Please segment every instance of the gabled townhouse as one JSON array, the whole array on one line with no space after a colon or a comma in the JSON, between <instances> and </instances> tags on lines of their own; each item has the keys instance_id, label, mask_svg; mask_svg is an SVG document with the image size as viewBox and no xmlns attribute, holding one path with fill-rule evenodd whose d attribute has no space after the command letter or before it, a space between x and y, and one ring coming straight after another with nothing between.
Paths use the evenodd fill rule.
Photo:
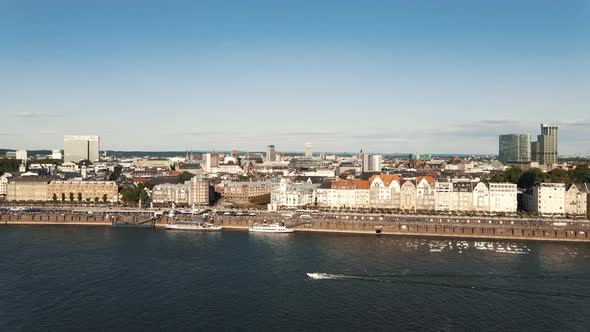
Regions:
<instances>
[{"instance_id":1,"label":"gabled townhouse","mask_svg":"<svg viewBox=\"0 0 590 332\"><path fill-rule=\"evenodd\" d=\"M370 206L376 208L381 208L396 209L400 208L401 177L394 175L374 175L369 179L370 185Z\"/></svg>"},{"instance_id":2,"label":"gabled townhouse","mask_svg":"<svg viewBox=\"0 0 590 332\"><path fill-rule=\"evenodd\" d=\"M435 210L436 200L436 183L433 177L429 176L419 176L416 180L416 210Z\"/></svg>"},{"instance_id":3,"label":"gabled townhouse","mask_svg":"<svg viewBox=\"0 0 590 332\"><path fill-rule=\"evenodd\" d=\"M567 187L565 194L565 213L572 215L587 215L587 197L586 186L583 184L572 184Z\"/></svg>"},{"instance_id":4,"label":"gabled townhouse","mask_svg":"<svg viewBox=\"0 0 590 332\"><path fill-rule=\"evenodd\" d=\"M416 186L413 180L407 180L403 182L403 183L400 189L400 209L406 211L415 211L416 209L417 193Z\"/></svg>"}]
</instances>

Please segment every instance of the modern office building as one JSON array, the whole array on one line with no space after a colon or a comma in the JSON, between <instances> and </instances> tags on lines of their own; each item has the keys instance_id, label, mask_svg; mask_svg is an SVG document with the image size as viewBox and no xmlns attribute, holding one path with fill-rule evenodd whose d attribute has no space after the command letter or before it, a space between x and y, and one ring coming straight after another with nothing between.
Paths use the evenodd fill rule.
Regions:
<instances>
[{"instance_id":1,"label":"modern office building","mask_svg":"<svg viewBox=\"0 0 590 332\"><path fill-rule=\"evenodd\" d=\"M360 154L361 162L361 171L364 172L380 172L382 168L383 164L383 156L381 155L372 155L368 153L365 152Z\"/></svg>"},{"instance_id":2,"label":"modern office building","mask_svg":"<svg viewBox=\"0 0 590 332\"><path fill-rule=\"evenodd\" d=\"M268 145L267 150L266 157L266 161L271 162L276 161L276 153L275 146L273 145Z\"/></svg>"},{"instance_id":3,"label":"modern office building","mask_svg":"<svg viewBox=\"0 0 590 332\"><path fill-rule=\"evenodd\" d=\"M100 136L80 136L66 135L64 138L64 162L72 161L77 163L82 160L89 160L93 162L99 160L100 148Z\"/></svg>"},{"instance_id":4,"label":"modern office building","mask_svg":"<svg viewBox=\"0 0 590 332\"><path fill-rule=\"evenodd\" d=\"M215 153L206 153L208 154L203 154L202 157L204 163L204 167L207 172L212 172L213 170L218 168L219 166L220 159L219 154Z\"/></svg>"},{"instance_id":5,"label":"modern office building","mask_svg":"<svg viewBox=\"0 0 590 332\"><path fill-rule=\"evenodd\" d=\"M558 149L558 127L545 124L541 124L541 135L537 135L537 142L538 146L537 148L538 158L537 160L539 163L544 165L553 164L557 162Z\"/></svg>"},{"instance_id":6,"label":"modern office building","mask_svg":"<svg viewBox=\"0 0 590 332\"><path fill-rule=\"evenodd\" d=\"M530 134L509 134L505 135L499 135L499 160L503 162L516 162L531 161L531 145Z\"/></svg>"},{"instance_id":7,"label":"modern office building","mask_svg":"<svg viewBox=\"0 0 590 332\"><path fill-rule=\"evenodd\" d=\"M305 157L308 158L312 158L313 156L313 148L312 144L308 142L308 143L305 144Z\"/></svg>"},{"instance_id":8,"label":"modern office building","mask_svg":"<svg viewBox=\"0 0 590 332\"><path fill-rule=\"evenodd\" d=\"M538 146L538 142L531 142L531 149L530 147L531 153L531 161L539 162L538 156L539 155L538 150L539 152Z\"/></svg>"},{"instance_id":9,"label":"modern office building","mask_svg":"<svg viewBox=\"0 0 590 332\"><path fill-rule=\"evenodd\" d=\"M361 172L369 172L370 170L370 154L365 152L361 152L360 154L361 164Z\"/></svg>"}]
</instances>

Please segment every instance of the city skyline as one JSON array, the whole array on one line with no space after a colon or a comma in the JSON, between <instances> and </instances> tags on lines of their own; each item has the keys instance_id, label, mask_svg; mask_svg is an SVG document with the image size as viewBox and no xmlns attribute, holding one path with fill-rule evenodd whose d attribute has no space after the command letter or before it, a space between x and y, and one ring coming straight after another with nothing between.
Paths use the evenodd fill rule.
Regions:
<instances>
[{"instance_id":1,"label":"city skyline","mask_svg":"<svg viewBox=\"0 0 590 332\"><path fill-rule=\"evenodd\" d=\"M56 1L32 6L22 3L3 4L0 16L0 42L4 45L0 60L0 107L4 124L0 129L0 148L21 149L63 149L63 135L87 133L100 135L103 149L156 151L194 149L205 151L232 149L264 151L269 143L286 152L303 151L303 143L312 141L315 151L420 152L454 154L496 154L498 134L537 132L538 123L549 123L560 127L560 154L589 153L590 66L588 62L590 5L584 1L561 2L535 1L487 3L457 0L443 5L437 2L318 2L276 3L260 1L230 4L147 1L140 9L129 3L110 2L90 3Z\"/></svg>"}]
</instances>

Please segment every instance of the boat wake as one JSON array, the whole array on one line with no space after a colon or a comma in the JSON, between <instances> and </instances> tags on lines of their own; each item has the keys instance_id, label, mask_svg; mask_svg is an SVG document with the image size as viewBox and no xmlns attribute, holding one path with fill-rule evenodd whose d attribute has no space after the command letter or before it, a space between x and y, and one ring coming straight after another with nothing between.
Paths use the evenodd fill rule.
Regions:
<instances>
[{"instance_id":1,"label":"boat wake","mask_svg":"<svg viewBox=\"0 0 590 332\"><path fill-rule=\"evenodd\" d=\"M306 273L307 277L314 280L328 279L332 280L341 279L350 279L350 277L345 275L339 274L319 273Z\"/></svg>"},{"instance_id":2,"label":"boat wake","mask_svg":"<svg viewBox=\"0 0 590 332\"><path fill-rule=\"evenodd\" d=\"M306 274L309 279L316 280L358 280L384 283L407 284L463 289L496 292L501 292L514 293L524 295L533 295L563 297L568 297L582 299L590 299L590 295L557 291L543 292L531 290L508 288L474 284L456 283L461 281L456 279L461 278L487 278L491 277L504 278L550 278L561 279L588 278L588 276L562 275L556 275L552 276L548 275L458 275L414 274L389 274L356 276L352 275L311 272ZM451 277L455 278L454 282L449 283L444 281L440 282L435 280L442 277L447 278Z\"/></svg>"}]
</instances>

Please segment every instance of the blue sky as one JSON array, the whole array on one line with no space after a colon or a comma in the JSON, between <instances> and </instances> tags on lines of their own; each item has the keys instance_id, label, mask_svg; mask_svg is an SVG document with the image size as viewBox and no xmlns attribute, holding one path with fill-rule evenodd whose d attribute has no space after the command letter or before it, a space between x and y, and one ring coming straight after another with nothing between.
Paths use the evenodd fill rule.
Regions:
<instances>
[{"instance_id":1,"label":"blue sky","mask_svg":"<svg viewBox=\"0 0 590 332\"><path fill-rule=\"evenodd\" d=\"M302 151L305 142L312 142L316 151L432 152L437 153L496 153L498 134L525 132L538 135L540 122L560 125L560 153L590 152L590 1L290 1L152 1L148 0L54 1L0 0L0 148L62 148L64 134L100 134L103 148L123 150L229 150L234 146L241 150L264 150L268 143L283 151Z\"/></svg>"}]
</instances>

